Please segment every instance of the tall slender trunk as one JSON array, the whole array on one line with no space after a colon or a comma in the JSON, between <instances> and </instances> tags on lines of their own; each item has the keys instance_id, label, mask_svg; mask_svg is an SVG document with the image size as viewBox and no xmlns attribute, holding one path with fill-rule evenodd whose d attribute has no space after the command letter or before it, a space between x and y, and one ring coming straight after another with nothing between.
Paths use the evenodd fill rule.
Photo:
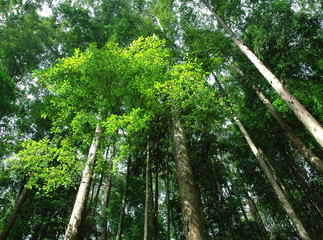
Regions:
<instances>
[{"instance_id":1,"label":"tall slender trunk","mask_svg":"<svg viewBox=\"0 0 323 240\"><path fill-rule=\"evenodd\" d=\"M23 204L27 198L27 197L29 190L25 185L20 194L12 210L12 211L0 236L0 240L6 240L12 228L21 209ZM33 174L32 173L29 179L31 178Z\"/></svg>"},{"instance_id":2,"label":"tall slender trunk","mask_svg":"<svg viewBox=\"0 0 323 240\"><path fill-rule=\"evenodd\" d=\"M309 240L311 239L309 235L305 229L302 223L296 214L292 206L283 192L271 170L271 168L267 166L265 157L261 149L258 149L251 138L239 119L233 111L229 103L226 103L230 110L233 117L235 121L248 143L259 164L264 172L268 180L272 186L275 193L280 202L293 223L301 239L305 240ZM215 80L222 91L224 91L221 85L215 75Z\"/></svg>"},{"instance_id":3,"label":"tall slender trunk","mask_svg":"<svg viewBox=\"0 0 323 240\"><path fill-rule=\"evenodd\" d=\"M323 161L312 152L305 144L296 134L285 120L281 115L274 107L271 103L261 91L254 85L252 85L252 87L255 91L258 97L263 103L273 116L279 124L283 130L284 130L291 141L297 148L300 154L302 154L309 163L313 165L322 173L323 173ZM229 64L236 72L242 76L244 76L244 73L236 66L230 61L226 59L226 60Z\"/></svg>"},{"instance_id":4,"label":"tall slender trunk","mask_svg":"<svg viewBox=\"0 0 323 240\"><path fill-rule=\"evenodd\" d=\"M269 237L266 229L260 215L257 207L251 195L247 189L245 185L244 186L244 192L249 208L251 211L251 213L257 225L258 229L261 234L261 236L262 240L269 240Z\"/></svg>"},{"instance_id":5,"label":"tall slender trunk","mask_svg":"<svg viewBox=\"0 0 323 240\"><path fill-rule=\"evenodd\" d=\"M153 190L152 183L153 185L152 179L152 175L151 178L151 207L152 229L152 240L157 240L158 238L158 200L159 196L158 183L158 157L160 157L161 156L157 156L155 160L155 170L154 174L155 180L155 188L154 197L153 194Z\"/></svg>"},{"instance_id":6,"label":"tall slender trunk","mask_svg":"<svg viewBox=\"0 0 323 240\"><path fill-rule=\"evenodd\" d=\"M116 238L116 240L121 240L121 239L123 228L125 216L125 210L127 198L130 175L130 172L131 158L129 158L127 164L126 182L124 190L123 195L122 201L120 214L119 221L118 230Z\"/></svg>"},{"instance_id":7,"label":"tall slender trunk","mask_svg":"<svg viewBox=\"0 0 323 240\"><path fill-rule=\"evenodd\" d=\"M92 216L96 215L95 214L96 209L99 196L100 190L102 185L103 179L103 174L104 176L103 171L101 174L99 183L97 189L94 199L92 210Z\"/></svg>"},{"instance_id":8,"label":"tall slender trunk","mask_svg":"<svg viewBox=\"0 0 323 240\"><path fill-rule=\"evenodd\" d=\"M145 198L145 207L144 226L144 240L148 240L148 236L149 214L149 203L150 189L149 184L150 186L150 154L149 139L149 135L147 138L147 148L146 167L146 179Z\"/></svg>"},{"instance_id":9,"label":"tall slender trunk","mask_svg":"<svg viewBox=\"0 0 323 240\"><path fill-rule=\"evenodd\" d=\"M169 188L169 177L168 154L168 142L167 140L166 153L166 157L165 155L166 160L165 173L165 182L166 206L167 213L166 217L167 227L167 231L166 240L170 240L170 208L169 203L170 205Z\"/></svg>"},{"instance_id":10,"label":"tall slender trunk","mask_svg":"<svg viewBox=\"0 0 323 240\"><path fill-rule=\"evenodd\" d=\"M219 179L219 172L217 171L217 167L214 158L211 159L211 160L213 167L213 171L215 175L216 189L219 195L219 198L223 211L227 211L225 210L227 209L225 199L222 191L222 187L220 182ZM231 218L227 219L226 219L223 225L224 225L224 229L223 230L225 231L224 234L226 237L226 232L229 232L230 236L230 239L233 239L233 234L231 222Z\"/></svg>"},{"instance_id":11,"label":"tall slender trunk","mask_svg":"<svg viewBox=\"0 0 323 240\"><path fill-rule=\"evenodd\" d=\"M105 190L103 199L102 210L101 218L102 220L100 232L101 233L100 240L107 240L107 210L109 203L111 188L112 175L111 171L113 170L113 161L115 157L115 151L116 153L115 145L113 145L111 152L111 157L109 163L109 170L105 185Z\"/></svg>"},{"instance_id":12,"label":"tall slender trunk","mask_svg":"<svg viewBox=\"0 0 323 240\"><path fill-rule=\"evenodd\" d=\"M175 148L175 158L177 169L177 173L180 195L182 212L183 218L183 222L184 232L187 240L205 240L205 230L200 203L193 175L193 173L188 153L186 145L184 132L182 128L179 116L179 111L172 110L173 129Z\"/></svg>"},{"instance_id":13,"label":"tall slender trunk","mask_svg":"<svg viewBox=\"0 0 323 240\"><path fill-rule=\"evenodd\" d=\"M272 114L283 130L285 131L289 138L294 144L302 155L313 165L322 173L323 173L323 161L314 154L295 133L279 113L272 105L270 102L259 89L255 86L253 86L253 87L259 98L265 105L267 108Z\"/></svg>"},{"instance_id":14,"label":"tall slender trunk","mask_svg":"<svg viewBox=\"0 0 323 240\"><path fill-rule=\"evenodd\" d=\"M299 166L295 166L297 165L293 163L289 166L293 174L296 178L299 185L301 189L311 208L313 212L317 212L317 214L323 221L323 207L321 198L318 198L311 188L308 185L300 173L299 168Z\"/></svg>"},{"instance_id":15,"label":"tall slender trunk","mask_svg":"<svg viewBox=\"0 0 323 240\"><path fill-rule=\"evenodd\" d=\"M87 162L84 169L81 181L75 202L68 226L66 230L64 240L77 240L77 235L80 229L83 213L85 209L88 196L89 192L93 169L93 165L95 161L96 153L99 145L99 141L102 131L98 123L95 132L95 136L90 147Z\"/></svg>"},{"instance_id":16,"label":"tall slender trunk","mask_svg":"<svg viewBox=\"0 0 323 240\"><path fill-rule=\"evenodd\" d=\"M228 34L232 40L239 48L249 59L259 71L266 79L269 83L277 92L290 108L301 122L304 124L307 129L312 135L320 145L323 149L323 128L320 124L306 109L284 86L279 80L258 58L232 31L220 17L216 12L211 6L207 4L205 0L200 0L214 15L216 19L222 26Z\"/></svg>"},{"instance_id":17,"label":"tall slender trunk","mask_svg":"<svg viewBox=\"0 0 323 240\"><path fill-rule=\"evenodd\" d=\"M250 147L259 163L265 174L268 180L272 186L276 195L280 201L283 207L287 213L294 225L297 230L298 233L303 240L307 240L311 239L308 234L300 220L296 214L293 208L289 202L287 198L279 186L269 167L267 165L264 160L265 156L262 154L260 152L250 137L248 133L240 121L232 110L231 111L231 112L235 121L246 139Z\"/></svg>"}]
</instances>

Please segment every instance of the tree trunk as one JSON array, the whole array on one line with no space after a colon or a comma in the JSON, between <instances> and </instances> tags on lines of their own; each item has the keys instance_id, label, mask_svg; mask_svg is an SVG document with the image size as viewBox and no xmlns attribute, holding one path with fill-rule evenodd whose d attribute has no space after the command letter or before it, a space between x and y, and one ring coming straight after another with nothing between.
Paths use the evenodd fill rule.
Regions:
<instances>
[{"instance_id":1,"label":"tree trunk","mask_svg":"<svg viewBox=\"0 0 323 240\"><path fill-rule=\"evenodd\" d=\"M179 117L179 111L174 111L173 109L172 113L174 141L175 145L175 158L177 169L177 173L180 195L182 212L183 220L183 224L186 240L205 240L205 231L201 208L197 191L194 180L193 173L186 145L184 132L181 125Z\"/></svg>"},{"instance_id":2,"label":"tree trunk","mask_svg":"<svg viewBox=\"0 0 323 240\"><path fill-rule=\"evenodd\" d=\"M227 106L228 106L235 121L248 143L252 151L270 183L271 184L276 195L285 210L293 223L301 239L305 240L309 240L311 239L308 234L300 220L296 214L293 208L289 202L286 196L283 192L271 170L267 165L266 162L268 162L263 153L261 149L258 149L242 124L239 119L233 111L229 103L226 101ZM224 91L222 86L218 80L216 76L214 76L217 83L220 89Z\"/></svg>"},{"instance_id":3,"label":"tree trunk","mask_svg":"<svg viewBox=\"0 0 323 240\"><path fill-rule=\"evenodd\" d=\"M23 204L27 197L29 190L25 185L17 200L10 215L2 232L0 236L0 240L6 240L10 232L21 209ZM32 176L34 174L31 174L31 178Z\"/></svg>"},{"instance_id":4,"label":"tree trunk","mask_svg":"<svg viewBox=\"0 0 323 240\"><path fill-rule=\"evenodd\" d=\"M290 108L301 122L304 124L307 129L312 135L320 145L323 149L323 129L319 122L308 112L302 104L298 101L270 71L258 58L232 31L225 23L216 12L204 0L200 0L214 15L216 19L222 26L228 34L233 41L240 49L249 59L259 71L266 79L269 83L277 92Z\"/></svg>"},{"instance_id":5,"label":"tree trunk","mask_svg":"<svg viewBox=\"0 0 323 240\"><path fill-rule=\"evenodd\" d=\"M214 158L212 158L211 161L213 166L213 170L215 175L216 187L216 189L219 195L219 199L221 204L221 206L224 212L226 212L226 205L224 196L222 191L222 187L220 182L219 179L219 174L217 170L216 164ZM229 232L230 236L230 239L233 239L233 233L232 229L231 218L224 220L224 225L222 222L224 232L224 236L228 235L225 233L228 232Z\"/></svg>"},{"instance_id":6,"label":"tree trunk","mask_svg":"<svg viewBox=\"0 0 323 240\"><path fill-rule=\"evenodd\" d=\"M98 123L95 132L95 136L91 145L90 148L87 161L82 177L78 192L76 198L74 206L70 219L68 226L66 230L64 240L77 240L77 235L80 229L83 213L85 209L88 196L89 192L91 179L92 177L93 165L95 161L96 153L99 145L99 141L102 131Z\"/></svg>"},{"instance_id":7,"label":"tree trunk","mask_svg":"<svg viewBox=\"0 0 323 240\"><path fill-rule=\"evenodd\" d=\"M291 163L293 164L290 164L290 168L293 174L296 178L299 185L303 193L309 204L311 209L314 213L314 215L316 211L318 216L322 221L323 219L323 207L321 202L319 201L322 201L320 197L319 199L305 181L303 177L300 174L298 170L298 166L296 166L296 164Z\"/></svg>"},{"instance_id":8,"label":"tree trunk","mask_svg":"<svg viewBox=\"0 0 323 240\"><path fill-rule=\"evenodd\" d=\"M248 191L246 187L244 185L244 193L248 204L251 211L251 213L257 225L258 229L261 234L261 238L264 240L269 240L269 237L266 229L260 216L259 212L255 203L251 195Z\"/></svg>"},{"instance_id":9,"label":"tree trunk","mask_svg":"<svg viewBox=\"0 0 323 240\"><path fill-rule=\"evenodd\" d=\"M151 179L151 206L152 212L151 210L152 220L152 240L157 240L158 238L158 200L159 196L158 185L158 158L161 156L157 156L155 160L155 186L154 199L153 201L153 197L152 176Z\"/></svg>"},{"instance_id":10,"label":"tree trunk","mask_svg":"<svg viewBox=\"0 0 323 240\"><path fill-rule=\"evenodd\" d=\"M116 145L113 145L111 153L111 157L109 163L109 170L105 185L105 189L102 207L102 213L101 218L102 220L100 232L101 233L100 240L107 240L107 210L109 203L111 188L112 175L111 172L113 169L113 161L115 157L115 151L116 153L115 146Z\"/></svg>"},{"instance_id":11,"label":"tree trunk","mask_svg":"<svg viewBox=\"0 0 323 240\"><path fill-rule=\"evenodd\" d=\"M148 240L148 234L149 216L149 208L150 186L149 188L150 182L150 154L149 139L149 135L147 138L147 149L146 168L146 180L145 199L145 207L144 226L144 240Z\"/></svg>"},{"instance_id":12,"label":"tree trunk","mask_svg":"<svg viewBox=\"0 0 323 240\"><path fill-rule=\"evenodd\" d=\"M312 152L305 144L295 133L292 129L280 114L262 92L254 85L252 85L252 87L255 91L258 97L263 103L273 116L279 124L283 130L284 130L291 141L297 148L301 155L302 154L309 163L313 165L322 173L323 173L323 161ZM244 73L236 66L230 61L226 59L226 60L229 64L236 72L242 76L244 76Z\"/></svg>"},{"instance_id":13,"label":"tree trunk","mask_svg":"<svg viewBox=\"0 0 323 240\"><path fill-rule=\"evenodd\" d=\"M167 231L166 240L170 240L170 208L169 203L170 205L169 188L169 174L168 157L168 142L167 140L166 153L166 157L165 175L165 184L166 204L167 214L166 218L167 226Z\"/></svg>"},{"instance_id":14,"label":"tree trunk","mask_svg":"<svg viewBox=\"0 0 323 240\"><path fill-rule=\"evenodd\" d=\"M101 174L99 183L97 189L95 196L93 205L92 210L92 216L96 215L95 214L98 200L100 191L102 185L103 179L103 171Z\"/></svg>"},{"instance_id":15,"label":"tree trunk","mask_svg":"<svg viewBox=\"0 0 323 240\"><path fill-rule=\"evenodd\" d=\"M235 121L246 139L251 149L259 163L265 174L268 180L272 186L276 195L293 223L301 239L305 240L309 240L311 239L308 234L300 220L296 214L293 208L289 202L285 195L279 186L269 167L267 165L264 160L265 156L262 154L260 152L250 137L248 133L240 121L232 110L231 111L231 112Z\"/></svg>"},{"instance_id":16,"label":"tree trunk","mask_svg":"<svg viewBox=\"0 0 323 240\"><path fill-rule=\"evenodd\" d=\"M129 182L130 174L130 172L131 158L129 158L127 164L127 169L126 182L123 194L122 202L121 207L119 222L117 235L116 240L121 240L121 239L123 228L125 216L125 210L127 198Z\"/></svg>"}]
</instances>

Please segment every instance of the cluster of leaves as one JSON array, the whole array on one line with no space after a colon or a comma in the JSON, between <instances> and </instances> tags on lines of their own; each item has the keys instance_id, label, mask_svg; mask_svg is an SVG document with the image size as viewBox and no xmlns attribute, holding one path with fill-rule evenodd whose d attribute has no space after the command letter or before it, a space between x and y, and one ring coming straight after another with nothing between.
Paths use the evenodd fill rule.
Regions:
<instances>
[{"instance_id":1,"label":"cluster of leaves","mask_svg":"<svg viewBox=\"0 0 323 240\"><path fill-rule=\"evenodd\" d=\"M80 163L76 154L76 147L72 145L68 139L65 139L60 142L60 146L53 146L48 139L44 139L37 142L32 140L28 140L22 143L22 150L15 156L7 161L13 171L23 171L25 175L29 177L29 179L26 185L30 189L34 188L47 194L49 194L57 189L61 186L66 187L75 186L75 181L80 173L81 169Z\"/></svg>"}]
</instances>

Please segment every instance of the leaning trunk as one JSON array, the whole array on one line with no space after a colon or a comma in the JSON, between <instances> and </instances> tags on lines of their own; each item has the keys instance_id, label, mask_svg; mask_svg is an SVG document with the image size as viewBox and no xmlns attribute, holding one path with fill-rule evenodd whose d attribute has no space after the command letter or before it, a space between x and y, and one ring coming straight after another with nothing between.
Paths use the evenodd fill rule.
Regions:
<instances>
[{"instance_id":1,"label":"leaning trunk","mask_svg":"<svg viewBox=\"0 0 323 240\"><path fill-rule=\"evenodd\" d=\"M112 176L111 172L113 168L113 160L115 156L115 146L112 147L111 157L109 163L109 172L106 181L105 185L105 189L102 207L102 214L101 216L102 220L101 227L101 231L100 229L101 235L100 240L107 240L107 210L109 202L111 189L111 184Z\"/></svg>"},{"instance_id":2,"label":"leaning trunk","mask_svg":"<svg viewBox=\"0 0 323 240\"><path fill-rule=\"evenodd\" d=\"M151 213L152 233L152 240L157 240L158 238L158 200L159 196L158 183L158 160L160 156L161 155L157 155L155 159L154 177L155 181L154 180L155 188L155 192L153 192L153 184L152 171L149 173L151 173L150 180L150 188L151 196L150 194L151 204Z\"/></svg>"},{"instance_id":3,"label":"leaning trunk","mask_svg":"<svg viewBox=\"0 0 323 240\"><path fill-rule=\"evenodd\" d=\"M305 144L295 133L292 129L280 114L262 92L254 85L252 85L252 86L256 93L258 97L263 103L273 116L279 124L283 130L284 130L291 141L297 148L301 155L302 154L308 161L308 162L315 166L322 174L323 172L323 161L312 152ZM242 76L244 76L244 73L236 66L232 63L233 62L228 61L229 64L236 72Z\"/></svg>"},{"instance_id":4,"label":"leaning trunk","mask_svg":"<svg viewBox=\"0 0 323 240\"><path fill-rule=\"evenodd\" d=\"M200 0L214 15L217 20L222 26L234 42L240 49L249 59L259 71L266 79L269 83L277 92L290 108L301 122L304 124L307 129L312 135L320 145L323 149L323 128L319 123L291 93L289 92L279 80L258 58L232 31L220 17L204 0Z\"/></svg>"},{"instance_id":5,"label":"leaning trunk","mask_svg":"<svg viewBox=\"0 0 323 240\"><path fill-rule=\"evenodd\" d=\"M184 229L186 240L201 240L205 239L205 234L204 223L202 217L202 213L198 195L194 180L193 173L187 149L184 134L179 117L179 111L173 111L173 129L175 148L175 160L177 168L177 173L180 195Z\"/></svg>"},{"instance_id":6,"label":"leaning trunk","mask_svg":"<svg viewBox=\"0 0 323 240\"><path fill-rule=\"evenodd\" d=\"M259 163L266 176L268 180L272 186L275 193L294 225L298 233L303 240L309 240L311 239L308 234L300 220L296 214L293 208L289 202L287 198L279 186L277 182L270 169L265 162L265 157L257 148L244 127L233 111L231 109L231 112L235 121L246 139L251 149Z\"/></svg>"},{"instance_id":7,"label":"leaning trunk","mask_svg":"<svg viewBox=\"0 0 323 240\"><path fill-rule=\"evenodd\" d=\"M268 180L272 186L275 193L280 202L293 223L298 233L303 240L309 240L311 239L308 234L300 220L296 214L293 208L289 202L286 196L283 192L277 180L272 171L272 167L268 167L266 162L268 162L263 153L261 149L258 149L251 138L239 119L234 112L227 101L226 104L230 110L231 113L235 121L248 143L259 164L264 172ZM220 89L224 91L222 86L218 80L216 76L214 76L217 83Z\"/></svg>"},{"instance_id":8,"label":"leaning trunk","mask_svg":"<svg viewBox=\"0 0 323 240\"><path fill-rule=\"evenodd\" d=\"M150 187L149 189L150 181L150 156L149 141L149 137L148 135L147 142L147 148L146 167L146 179L145 198L145 206L144 225L144 240L148 240L148 233L149 215L149 199L150 193L149 195Z\"/></svg>"},{"instance_id":9,"label":"leaning trunk","mask_svg":"<svg viewBox=\"0 0 323 240\"><path fill-rule=\"evenodd\" d=\"M257 94L260 100L265 104L267 108L272 114L281 127L286 133L290 139L294 144L302 155L307 159L308 159L310 163L316 167L322 174L323 172L323 161L314 154L311 150L307 148L303 141L299 138L279 113L272 105L270 102L259 89L255 86L253 86L253 87Z\"/></svg>"},{"instance_id":10,"label":"leaning trunk","mask_svg":"<svg viewBox=\"0 0 323 240\"><path fill-rule=\"evenodd\" d=\"M77 240L77 235L80 229L83 213L85 209L88 196L90 187L90 184L92 176L93 166L95 159L96 153L99 145L99 141L102 131L98 123L95 132L95 136L91 145L86 165L84 170L78 192L68 226L66 230L65 236L64 240Z\"/></svg>"},{"instance_id":11,"label":"leaning trunk","mask_svg":"<svg viewBox=\"0 0 323 240\"><path fill-rule=\"evenodd\" d=\"M246 188L247 187L244 187L244 191L247 202L249 207L251 211L251 213L257 225L258 229L261 234L261 238L264 240L269 240L269 237L266 229L260 216L259 212L255 203L251 195Z\"/></svg>"},{"instance_id":12,"label":"leaning trunk","mask_svg":"<svg viewBox=\"0 0 323 240\"><path fill-rule=\"evenodd\" d=\"M0 240L6 240L10 232L20 211L25 200L26 200L29 190L25 185L17 200L12 211L0 236Z\"/></svg>"},{"instance_id":13,"label":"leaning trunk","mask_svg":"<svg viewBox=\"0 0 323 240\"><path fill-rule=\"evenodd\" d=\"M127 169L126 182L123 194L122 202L121 206L121 210L120 215L118 229L116 240L121 240L121 239L123 228L125 216L125 210L127 198L129 182L130 174L130 168L131 160L129 157L127 165Z\"/></svg>"},{"instance_id":14,"label":"leaning trunk","mask_svg":"<svg viewBox=\"0 0 323 240\"><path fill-rule=\"evenodd\" d=\"M169 175L168 158L168 140L167 142L166 153L166 157L165 176L165 186L166 202L167 214L166 218L167 226L167 231L166 240L170 240L170 206L169 187Z\"/></svg>"}]
</instances>

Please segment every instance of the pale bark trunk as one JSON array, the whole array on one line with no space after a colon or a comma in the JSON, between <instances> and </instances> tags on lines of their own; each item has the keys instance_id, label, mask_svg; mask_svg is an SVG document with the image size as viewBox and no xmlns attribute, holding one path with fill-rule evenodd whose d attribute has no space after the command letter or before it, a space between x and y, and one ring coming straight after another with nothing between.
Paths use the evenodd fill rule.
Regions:
<instances>
[{"instance_id":1,"label":"pale bark trunk","mask_svg":"<svg viewBox=\"0 0 323 240\"><path fill-rule=\"evenodd\" d=\"M259 163L265 174L268 180L272 186L276 195L293 223L298 233L303 240L307 240L311 239L308 234L300 220L296 214L293 208L287 199L285 195L279 186L273 175L271 171L267 166L264 159L265 156L262 154L260 152L252 140L244 127L233 111L231 109L231 112L235 121L246 139L251 149Z\"/></svg>"},{"instance_id":2,"label":"pale bark trunk","mask_svg":"<svg viewBox=\"0 0 323 240\"><path fill-rule=\"evenodd\" d=\"M298 183L304 194L304 195L311 207L312 211L317 211L317 213L322 220L323 218L323 210L322 199L318 198L317 197L313 191L308 185L301 174L301 169L300 171L299 166L294 163L293 162L290 166L290 168L293 174L296 178Z\"/></svg>"},{"instance_id":3,"label":"pale bark trunk","mask_svg":"<svg viewBox=\"0 0 323 240\"><path fill-rule=\"evenodd\" d=\"M291 141L297 148L300 153L308 160L308 162L315 166L322 174L323 172L323 161L312 152L305 144L295 133L292 129L280 114L273 106L271 103L259 89L254 85L252 85L252 86L256 93L258 97L268 109L279 124L283 130L284 130ZM228 60L229 65L238 73L242 76L244 76L244 73L236 66L229 61Z\"/></svg>"},{"instance_id":4,"label":"pale bark trunk","mask_svg":"<svg viewBox=\"0 0 323 240\"><path fill-rule=\"evenodd\" d=\"M205 240L205 231L201 208L197 191L194 180L193 173L186 145L184 132L181 125L179 117L179 112L172 110L173 116L173 129L175 148L175 158L177 169L177 174L179 186L183 221L184 232L187 240Z\"/></svg>"},{"instance_id":5,"label":"pale bark trunk","mask_svg":"<svg viewBox=\"0 0 323 240\"><path fill-rule=\"evenodd\" d=\"M215 161L212 157L211 161L213 166L214 175L215 173L216 188L219 195L219 199L221 204L222 209L225 211L226 211L226 206L225 199L223 193L221 184L218 177L218 173ZM226 231L224 233L225 237L227 235L226 232L229 232L231 240L234 238L231 224L231 218L227 219L226 220L223 225L224 225L224 229L222 230Z\"/></svg>"},{"instance_id":6,"label":"pale bark trunk","mask_svg":"<svg viewBox=\"0 0 323 240\"><path fill-rule=\"evenodd\" d=\"M152 240L157 240L158 238L158 200L159 196L158 183L158 155L156 160L155 158L155 185L154 200L151 201L152 217ZM151 179L151 198L153 198L153 197L152 178Z\"/></svg>"},{"instance_id":7,"label":"pale bark trunk","mask_svg":"<svg viewBox=\"0 0 323 240\"><path fill-rule=\"evenodd\" d=\"M120 215L118 229L116 240L121 240L121 239L123 228L125 216L125 210L127 198L129 182L130 174L130 168L131 160L129 157L127 165L127 171L126 180L125 189L124 189L122 201Z\"/></svg>"},{"instance_id":8,"label":"pale bark trunk","mask_svg":"<svg viewBox=\"0 0 323 240\"><path fill-rule=\"evenodd\" d=\"M103 177L103 173L101 173L101 175L99 183L95 196L92 210L92 216L96 215L95 214L98 200L100 191L102 185Z\"/></svg>"},{"instance_id":9,"label":"pale bark trunk","mask_svg":"<svg viewBox=\"0 0 323 240\"><path fill-rule=\"evenodd\" d=\"M14 224L20 210L21 210L22 206L26 199L29 191L29 189L25 186L19 196L8 219L4 228L0 236L0 240L6 240Z\"/></svg>"},{"instance_id":10,"label":"pale bark trunk","mask_svg":"<svg viewBox=\"0 0 323 240\"><path fill-rule=\"evenodd\" d=\"M148 234L149 216L149 200L150 192L149 188L150 182L150 156L149 139L149 135L147 138L147 148L146 167L146 180L145 199L145 207L144 226L144 240L148 240Z\"/></svg>"},{"instance_id":11,"label":"pale bark trunk","mask_svg":"<svg viewBox=\"0 0 323 240\"><path fill-rule=\"evenodd\" d=\"M264 240L269 240L269 237L266 229L264 225L258 210L256 205L251 195L246 188L247 187L244 187L244 191L247 202L251 211L251 213L257 225L258 229L261 234L261 238Z\"/></svg>"},{"instance_id":12,"label":"pale bark trunk","mask_svg":"<svg viewBox=\"0 0 323 240\"><path fill-rule=\"evenodd\" d=\"M301 122L303 123L308 130L320 145L323 149L323 128L321 125L306 109L284 86L270 71L258 58L232 31L220 17L204 0L200 0L214 15L216 19L222 26L228 34L233 41L255 66L259 71L266 79L269 83L277 92L290 108Z\"/></svg>"},{"instance_id":13,"label":"pale bark trunk","mask_svg":"<svg viewBox=\"0 0 323 240\"><path fill-rule=\"evenodd\" d=\"M105 185L105 189L102 207L102 211L101 218L102 220L100 232L101 233L100 240L107 240L107 210L109 203L111 188L112 175L111 171L113 170L113 160L115 156L115 145L113 145L111 153L111 157L109 163L109 170Z\"/></svg>"},{"instance_id":14,"label":"pale bark trunk","mask_svg":"<svg viewBox=\"0 0 323 240\"><path fill-rule=\"evenodd\" d=\"M83 172L82 178L76 198L73 210L70 219L68 226L66 230L64 240L76 240L81 224L83 212L84 212L89 192L91 179L92 177L93 166L95 159L96 153L99 145L99 141L102 131L98 123L95 132L96 136L94 138L89 151L87 162L85 168Z\"/></svg>"},{"instance_id":15,"label":"pale bark trunk","mask_svg":"<svg viewBox=\"0 0 323 240\"><path fill-rule=\"evenodd\" d=\"M167 217L166 215L167 229L167 233L166 240L170 240L170 210L169 203L170 205L169 188L169 179L168 162L168 143L167 141L166 154L166 159L165 176L165 185L166 201Z\"/></svg>"},{"instance_id":16,"label":"pale bark trunk","mask_svg":"<svg viewBox=\"0 0 323 240\"><path fill-rule=\"evenodd\" d=\"M292 129L282 117L279 113L272 105L270 102L259 89L255 86L253 86L253 87L257 94L260 100L265 104L267 108L272 114L282 128L286 133L290 139L294 144L302 155L313 165L322 173L323 173L323 161L319 158L309 149L306 146L301 140L294 132Z\"/></svg>"},{"instance_id":17,"label":"pale bark trunk","mask_svg":"<svg viewBox=\"0 0 323 240\"><path fill-rule=\"evenodd\" d=\"M248 143L259 164L264 172L268 180L272 186L275 193L280 202L293 223L301 239L306 240L310 240L310 238L302 223L296 214L293 208L289 202L286 196L283 192L271 170L266 164L267 160L264 155L261 149L258 149L251 138L239 119L233 111L230 105L226 102L235 121ZM218 80L216 76L214 76L217 83L220 89L223 90L222 86Z\"/></svg>"}]
</instances>

